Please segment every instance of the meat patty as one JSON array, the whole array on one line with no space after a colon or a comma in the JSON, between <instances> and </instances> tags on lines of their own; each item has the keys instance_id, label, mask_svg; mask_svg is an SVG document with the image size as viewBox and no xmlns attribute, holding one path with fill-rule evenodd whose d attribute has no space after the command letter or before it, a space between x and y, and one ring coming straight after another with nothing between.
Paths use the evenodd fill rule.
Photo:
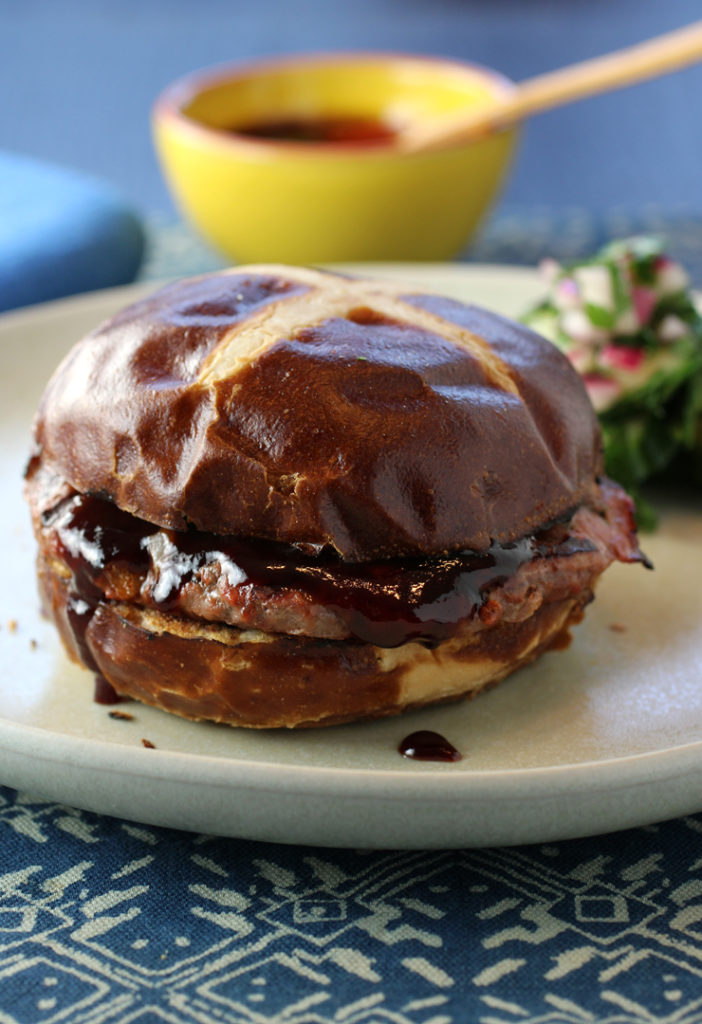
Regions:
<instances>
[{"instance_id":1,"label":"meat patty","mask_svg":"<svg viewBox=\"0 0 702 1024\"><path fill-rule=\"evenodd\" d=\"M309 552L267 542L163 530L125 513L103 499L79 495L61 481L39 477L37 481L40 555L52 572L75 582L76 592L91 601L126 602L195 620L269 633L330 640L357 640L391 648L412 639L434 644L450 636L466 636L504 622L523 622L543 605L590 593L598 576L614 561L645 561L635 539L632 502L618 485L603 479L590 504L579 507L570 518L510 545L495 545L485 552L456 552L437 558L347 564L328 552Z\"/></svg>"}]
</instances>

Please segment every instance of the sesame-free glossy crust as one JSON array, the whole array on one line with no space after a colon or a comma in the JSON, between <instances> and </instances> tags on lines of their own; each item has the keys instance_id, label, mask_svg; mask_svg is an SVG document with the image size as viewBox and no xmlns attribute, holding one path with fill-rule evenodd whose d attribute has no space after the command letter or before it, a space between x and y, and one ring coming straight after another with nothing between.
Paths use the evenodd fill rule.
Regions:
<instances>
[{"instance_id":1,"label":"sesame-free glossy crust","mask_svg":"<svg viewBox=\"0 0 702 1024\"><path fill-rule=\"evenodd\" d=\"M160 525L331 546L348 560L437 552L462 547L483 550L492 540L511 541L568 512L586 499L601 465L598 425L577 373L552 345L518 324L487 312L394 283L368 281L299 268L245 267L175 283L123 311L74 347L47 386L35 424L37 458L58 471L76 490L104 494L129 512Z\"/></svg>"}]
</instances>

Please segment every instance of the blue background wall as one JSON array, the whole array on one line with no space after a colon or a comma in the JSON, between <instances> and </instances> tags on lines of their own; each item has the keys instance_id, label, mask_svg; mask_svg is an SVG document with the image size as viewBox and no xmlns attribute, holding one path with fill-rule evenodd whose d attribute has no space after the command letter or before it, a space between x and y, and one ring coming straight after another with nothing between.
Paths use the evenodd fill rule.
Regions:
<instances>
[{"instance_id":1,"label":"blue background wall","mask_svg":"<svg viewBox=\"0 0 702 1024\"><path fill-rule=\"evenodd\" d=\"M702 16L700 0L345 0L260 0L254 3L213 0L0 0L0 146L78 168L114 182L137 208L148 212L172 210L156 165L149 134L149 110L155 95L172 79L199 67L265 54L321 49L376 48L449 55L491 64L516 80L635 42ZM537 117L530 122L504 203L514 206L632 210L647 205L702 214L702 66L666 78Z\"/></svg>"}]
</instances>

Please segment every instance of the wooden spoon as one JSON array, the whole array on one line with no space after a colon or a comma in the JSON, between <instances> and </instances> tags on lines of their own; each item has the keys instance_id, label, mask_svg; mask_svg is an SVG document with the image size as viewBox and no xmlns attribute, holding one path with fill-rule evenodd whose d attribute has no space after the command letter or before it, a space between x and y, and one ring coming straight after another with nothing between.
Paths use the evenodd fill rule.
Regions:
<instances>
[{"instance_id":1,"label":"wooden spoon","mask_svg":"<svg viewBox=\"0 0 702 1024\"><path fill-rule=\"evenodd\" d=\"M514 90L483 105L460 112L410 124L398 133L397 144L404 152L418 152L442 148L483 136L493 130L504 127L539 112L575 101L597 93L619 88L682 68L702 59L702 20L685 27L622 50L537 76L518 84Z\"/></svg>"}]
</instances>

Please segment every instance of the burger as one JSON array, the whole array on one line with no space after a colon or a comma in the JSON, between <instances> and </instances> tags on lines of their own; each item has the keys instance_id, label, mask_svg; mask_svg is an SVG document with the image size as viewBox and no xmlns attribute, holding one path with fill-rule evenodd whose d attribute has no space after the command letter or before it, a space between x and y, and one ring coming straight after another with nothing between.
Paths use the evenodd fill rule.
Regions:
<instances>
[{"instance_id":1,"label":"burger","mask_svg":"<svg viewBox=\"0 0 702 1024\"><path fill-rule=\"evenodd\" d=\"M528 328L481 309L403 285L286 266L264 265L237 268L174 283L125 309L78 343L55 372L39 405L25 484L38 545L38 577L42 602L71 658L108 681L117 693L185 717L258 728L319 726L372 717L476 694L556 645L581 618L599 576L614 561L646 563L636 539L632 502L619 486L602 476L601 432L581 380L563 353Z\"/></svg>"}]
</instances>

